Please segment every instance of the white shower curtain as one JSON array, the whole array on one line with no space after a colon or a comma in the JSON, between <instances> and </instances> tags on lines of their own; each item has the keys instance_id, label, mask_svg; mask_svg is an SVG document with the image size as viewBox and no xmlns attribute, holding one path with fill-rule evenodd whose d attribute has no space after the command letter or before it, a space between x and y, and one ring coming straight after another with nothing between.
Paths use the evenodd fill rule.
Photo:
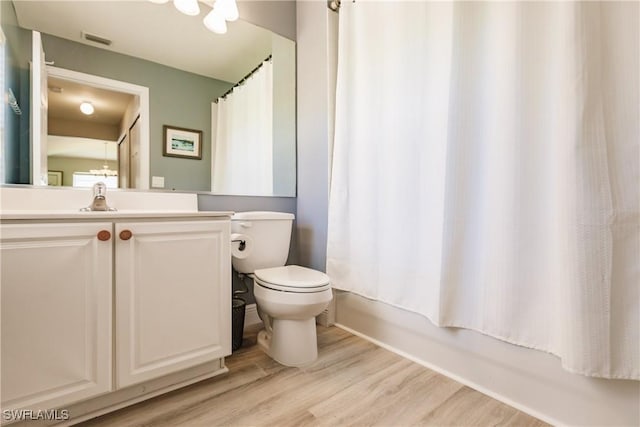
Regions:
<instances>
[{"instance_id":1,"label":"white shower curtain","mask_svg":"<svg viewBox=\"0 0 640 427\"><path fill-rule=\"evenodd\" d=\"M234 89L232 93L218 100L213 169L212 174L212 191L217 193L241 195L272 195L273 191L273 64L266 60L259 69L255 72L242 84Z\"/></svg>"},{"instance_id":2,"label":"white shower curtain","mask_svg":"<svg viewBox=\"0 0 640 427\"><path fill-rule=\"evenodd\" d=\"M550 352L561 358L564 369L593 377L640 379L640 210L639 47L638 3L590 2L371 2L360 0L341 3L335 141L330 198L327 271L336 287L425 315L437 325L469 328L512 343Z\"/></svg>"}]
</instances>

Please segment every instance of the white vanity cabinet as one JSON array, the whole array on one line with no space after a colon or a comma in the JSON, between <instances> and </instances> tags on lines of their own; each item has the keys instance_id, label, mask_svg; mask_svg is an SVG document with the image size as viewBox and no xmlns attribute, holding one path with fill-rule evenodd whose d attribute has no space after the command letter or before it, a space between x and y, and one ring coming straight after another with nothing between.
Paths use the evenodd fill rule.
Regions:
<instances>
[{"instance_id":1,"label":"white vanity cabinet","mask_svg":"<svg viewBox=\"0 0 640 427\"><path fill-rule=\"evenodd\" d=\"M226 372L223 358L231 353L231 274L229 246L230 221L228 216L196 215L153 216L89 213L73 219L34 220L33 216L24 221L5 217L0 225L1 269L1 405L3 409L40 409L61 408L109 392L109 405L120 404L143 395L155 382L169 389L168 375L197 366L203 376ZM205 362L214 367L202 372Z\"/></svg>"},{"instance_id":2,"label":"white vanity cabinet","mask_svg":"<svg viewBox=\"0 0 640 427\"><path fill-rule=\"evenodd\" d=\"M116 241L116 354L117 387L128 386L231 354L231 333L230 316L231 288L219 284L230 283L229 222L218 221L154 222L117 223L115 227Z\"/></svg>"},{"instance_id":3,"label":"white vanity cabinet","mask_svg":"<svg viewBox=\"0 0 640 427\"><path fill-rule=\"evenodd\" d=\"M0 225L1 353L1 405L3 409L41 409L55 407L110 391L112 386L112 234L113 224L109 222L86 223L21 223Z\"/></svg>"}]
</instances>

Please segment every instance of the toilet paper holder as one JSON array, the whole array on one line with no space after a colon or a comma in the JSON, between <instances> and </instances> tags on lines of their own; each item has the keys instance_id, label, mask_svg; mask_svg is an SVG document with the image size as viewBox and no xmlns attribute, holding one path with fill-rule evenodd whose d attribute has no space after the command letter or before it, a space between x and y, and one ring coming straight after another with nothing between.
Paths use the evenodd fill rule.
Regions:
<instances>
[{"instance_id":1,"label":"toilet paper holder","mask_svg":"<svg viewBox=\"0 0 640 427\"><path fill-rule=\"evenodd\" d=\"M242 239L234 239L236 240L231 240L232 243L239 242L239 244L238 248L240 251L244 251L246 247L246 241Z\"/></svg>"}]
</instances>

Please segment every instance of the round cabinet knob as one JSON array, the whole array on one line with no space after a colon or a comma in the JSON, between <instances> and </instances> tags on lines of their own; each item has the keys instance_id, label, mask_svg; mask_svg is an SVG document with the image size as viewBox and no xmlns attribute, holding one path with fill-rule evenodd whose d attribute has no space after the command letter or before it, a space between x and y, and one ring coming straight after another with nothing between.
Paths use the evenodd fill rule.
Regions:
<instances>
[{"instance_id":1,"label":"round cabinet knob","mask_svg":"<svg viewBox=\"0 0 640 427\"><path fill-rule=\"evenodd\" d=\"M129 240L132 236L132 232L129 230L122 230L119 235L121 240Z\"/></svg>"},{"instance_id":2,"label":"round cabinet knob","mask_svg":"<svg viewBox=\"0 0 640 427\"><path fill-rule=\"evenodd\" d=\"M110 240L111 236L111 233L107 230L102 230L98 232L97 236L98 240L102 241L106 241Z\"/></svg>"}]
</instances>

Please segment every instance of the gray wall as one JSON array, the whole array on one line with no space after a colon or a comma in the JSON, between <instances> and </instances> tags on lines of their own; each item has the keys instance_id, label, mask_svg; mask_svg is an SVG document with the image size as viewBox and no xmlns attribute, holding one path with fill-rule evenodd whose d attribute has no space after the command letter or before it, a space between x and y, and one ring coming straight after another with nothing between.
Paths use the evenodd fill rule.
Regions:
<instances>
[{"instance_id":1,"label":"gray wall","mask_svg":"<svg viewBox=\"0 0 640 427\"><path fill-rule=\"evenodd\" d=\"M150 117L150 176L165 176L165 188L179 190L206 191L210 190L211 174L211 102L226 91L232 84L179 70L152 62L43 34L43 43L48 61L55 61L55 66L149 87ZM162 128L164 124L203 131L203 156L201 160L196 160L162 156L163 141Z\"/></svg>"},{"instance_id":2,"label":"gray wall","mask_svg":"<svg viewBox=\"0 0 640 427\"><path fill-rule=\"evenodd\" d=\"M330 134L329 85L329 64L328 57L330 46L328 41L329 11L325 2L315 1L297 1L297 131L298 171L297 224L297 241L299 261L302 265L325 271L328 205L328 159Z\"/></svg>"}]
</instances>

